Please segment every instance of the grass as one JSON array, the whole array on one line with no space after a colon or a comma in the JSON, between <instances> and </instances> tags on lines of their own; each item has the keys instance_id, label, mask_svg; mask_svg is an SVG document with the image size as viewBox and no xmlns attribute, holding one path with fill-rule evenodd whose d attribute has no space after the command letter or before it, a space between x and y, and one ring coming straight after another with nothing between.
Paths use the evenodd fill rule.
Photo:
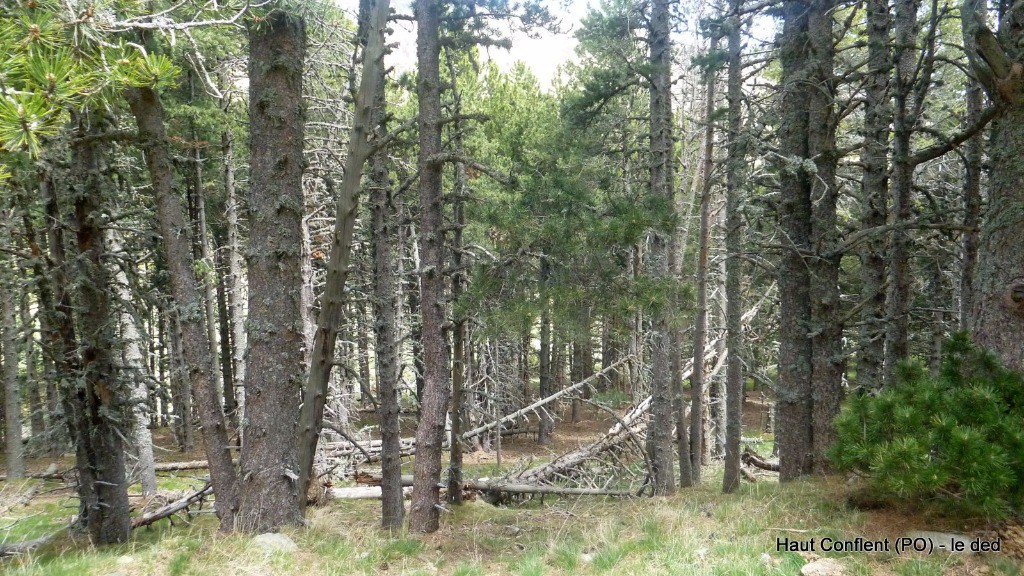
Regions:
<instances>
[{"instance_id":1,"label":"grass","mask_svg":"<svg viewBox=\"0 0 1024 576\"><path fill-rule=\"evenodd\" d=\"M0 571L11 576L104 574L188 576L242 574L285 576L400 574L446 574L465 576L508 574L523 576L583 574L702 575L796 575L806 559L798 553L776 551L776 537L894 538L903 528L844 506L844 485L819 479L782 485L773 482L745 483L737 495L721 495L717 489L719 477L709 474L705 484L665 499L618 500L593 498L547 500L544 505L534 502L511 508L498 508L473 500L445 516L439 533L427 536L389 535L377 529L379 503L371 501L337 501L309 513L309 527L284 531L298 543L299 552L265 555L252 547L250 535L216 533L216 519L206 514L172 527L167 524L137 532L129 543L97 550L67 536L30 555L3 561ZM890 553L821 553L842 563L853 574L889 574L905 576L973 574L982 561L991 574L1021 574L1009 559L996 555L976 560L958 556L900 556ZM55 503L30 506L44 518ZM26 536L38 528L18 528Z\"/></svg>"},{"instance_id":2,"label":"grass","mask_svg":"<svg viewBox=\"0 0 1024 576\"><path fill-rule=\"evenodd\" d=\"M962 529L913 512L862 512L845 506L851 488L836 480L809 480L781 485L771 480L744 484L736 495L720 494L721 470L707 470L702 485L660 499L552 498L531 500L514 507L494 507L476 499L442 516L442 529L433 535L388 534L378 529L379 503L375 501L336 501L323 508L309 510L307 527L284 530L300 548L296 553L263 554L254 547L248 534L218 534L216 519L208 513L135 531L129 543L97 549L67 534L29 555L0 561L0 573L15 576L60 575L189 576L250 574L260 576L370 575L376 574L485 576L494 574L526 576L585 574L600 575L797 575L809 557L805 554L776 551L776 538L896 538L910 529ZM1020 576L1020 568L1006 556L898 555L894 553L818 553L838 560L854 575L970 575L982 569L996 576ZM64 490L37 497L28 507L0 508L0 540L20 541L59 531L76 511L72 492ZM59 489L58 483L0 484L0 505L35 485L40 491ZM179 493L199 486L191 475L161 478L161 490ZM499 473L490 463L466 466L468 476L484 476ZM757 446L761 452L771 452L770 442Z\"/></svg>"}]
</instances>

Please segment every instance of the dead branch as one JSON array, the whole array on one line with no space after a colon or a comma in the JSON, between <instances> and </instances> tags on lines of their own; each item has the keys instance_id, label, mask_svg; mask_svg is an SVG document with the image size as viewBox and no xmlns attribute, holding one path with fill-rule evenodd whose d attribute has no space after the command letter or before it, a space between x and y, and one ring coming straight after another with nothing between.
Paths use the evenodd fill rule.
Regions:
<instances>
[{"instance_id":1,"label":"dead branch","mask_svg":"<svg viewBox=\"0 0 1024 576\"><path fill-rule=\"evenodd\" d=\"M500 493L517 494L586 495L611 496L628 497L633 495L631 491L605 489L601 488L570 488L558 486L535 485L520 483L513 483L498 479L481 478L464 480L464 488L478 491L485 494L496 494ZM364 487L333 489L333 494L339 498L380 498L381 476L366 473L359 473L356 477L356 482L369 485ZM411 487L413 483L413 475L402 475L401 480L402 487Z\"/></svg>"},{"instance_id":2,"label":"dead branch","mask_svg":"<svg viewBox=\"0 0 1024 576\"><path fill-rule=\"evenodd\" d=\"M636 438L645 431L647 424L644 417L650 409L651 398L647 397L628 412L602 437L587 445L558 457L549 463L526 470L514 477L516 481L531 484L546 484L554 481L559 477L573 476L586 462L604 453L618 449L628 439ZM710 362L716 358L717 339L709 345L704 362ZM686 380L692 372L692 361L685 368L682 378Z\"/></svg>"},{"instance_id":3,"label":"dead branch","mask_svg":"<svg viewBox=\"0 0 1024 576\"><path fill-rule=\"evenodd\" d=\"M212 486L208 481L201 490L164 506L152 512L146 513L132 521L131 528L134 529L152 524L161 519L169 517L178 512L186 509L190 506L201 501L213 492Z\"/></svg>"},{"instance_id":4,"label":"dead branch","mask_svg":"<svg viewBox=\"0 0 1024 576\"><path fill-rule=\"evenodd\" d=\"M762 458L748 449L744 451L741 457L741 463L763 470L777 472L779 471L779 464L770 462Z\"/></svg>"},{"instance_id":5,"label":"dead branch","mask_svg":"<svg viewBox=\"0 0 1024 576\"><path fill-rule=\"evenodd\" d=\"M605 377L609 372L632 360L632 356L627 356L595 374L577 383L562 389L523 408L501 418L468 431L461 435L462 440L468 440L503 424L510 422L566 396L592 384L596 379Z\"/></svg>"},{"instance_id":6,"label":"dead branch","mask_svg":"<svg viewBox=\"0 0 1024 576\"><path fill-rule=\"evenodd\" d=\"M63 529L62 530L46 536L32 540L20 542L8 543L0 544L0 558L23 554L29 552L34 549L47 543L57 536Z\"/></svg>"},{"instance_id":7,"label":"dead branch","mask_svg":"<svg viewBox=\"0 0 1024 576\"><path fill-rule=\"evenodd\" d=\"M49 470L41 473L33 473L25 474L24 479L60 480L64 479L69 475L73 473L74 468L63 471L53 471ZM0 481L7 481L8 479L6 474L0 474Z\"/></svg>"},{"instance_id":8,"label":"dead branch","mask_svg":"<svg viewBox=\"0 0 1024 576\"><path fill-rule=\"evenodd\" d=\"M469 480L464 483L466 487L486 493L535 494L568 495L575 495L582 496L587 495L628 497L633 495L633 491L625 490L616 490L597 488L577 488L557 486L512 483L496 480L482 479L478 480Z\"/></svg>"}]
</instances>

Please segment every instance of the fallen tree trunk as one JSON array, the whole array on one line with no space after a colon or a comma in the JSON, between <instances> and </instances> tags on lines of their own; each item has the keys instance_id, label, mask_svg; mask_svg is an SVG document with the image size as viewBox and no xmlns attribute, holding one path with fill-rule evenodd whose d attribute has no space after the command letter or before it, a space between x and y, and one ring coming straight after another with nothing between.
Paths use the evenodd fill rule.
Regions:
<instances>
[{"instance_id":1,"label":"fallen tree trunk","mask_svg":"<svg viewBox=\"0 0 1024 576\"><path fill-rule=\"evenodd\" d=\"M531 494L571 495L589 495L626 497L634 495L631 491L616 490L596 488L571 488L558 486L538 485L510 482L500 479L481 478L465 480L462 487L486 493ZM379 488L381 480L380 476L362 472L357 474L355 478L356 482L368 485L361 487L332 489L332 494L339 498L380 498ZM403 487L411 487L413 483L413 475L402 475L401 482Z\"/></svg>"},{"instance_id":2,"label":"fallen tree trunk","mask_svg":"<svg viewBox=\"0 0 1024 576\"><path fill-rule=\"evenodd\" d=\"M195 460L190 461L159 463L155 464L155 470L159 472L208 469L208 460ZM26 478L34 479L55 480L62 480L67 478L76 472L74 468L59 472L52 472L50 471L39 473L26 474ZM0 474L0 481L8 480L6 474Z\"/></svg>"},{"instance_id":3,"label":"fallen tree trunk","mask_svg":"<svg viewBox=\"0 0 1024 576\"><path fill-rule=\"evenodd\" d=\"M161 519L169 517L178 512L186 509L190 506L201 501L207 496L213 493L213 488L208 482L203 488L192 494L170 503L152 512L147 513L132 520L131 528L134 529L152 524Z\"/></svg>"},{"instance_id":4,"label":"fallen tree trunk","mask_svg":"<svg viewBox=\"0 0 1024 576\"><path fill-rule=\"evenodd\" d=\"M531 484L548 484L559 478L571 477L588 461L602 454L620 448L627 439L637 437L646 430L647 423L644 417L650 408L651 398L649 396L634 407L602 437L587 445L558 457L549 463L523 471L514 477L517 482L525 482ZM759 309L767 300L774 288L774 283L760 300L741 317L741 324L746 325L755 317ZM717 358L719 365L714 370L721 368L724 358L718 358L716 349L721 337L707 345L704 360L705 364ZM682 379L687 379L693 373L692 359L688 366L684 366ZM646 448L641 445L636 448L642 453Z\"/></svg>"},{"instance_id":5,"label":"fallen tree trunk","mask_svg":"<svg viewBox=\"0 0 1024 576\"><path fill-rule=\"evenodd\" d=\"M49 470L39 473L28 473L23 476L23 479L61 480L62 480L75 472L74 468L63 471L55 471ZM5 481L8 479L6 474L0 474L0 481Z\"/></svg>"},{"instance_id":6,"label":"fallen tree trunk","mask_svg":"<svg viewBox=\"0 0 1024 576\"><path fill-rule=\"evenodd\" d=\"M338 499L382 499L382 490L379 484L372 486L360 486L352 487L332 488L330 491L332 497ZM411 481L409 487L403 487L403 495L407 497L411 494Z\"/></svg>"},{"instance_id":7,"label":"fallen tree trunk","mask_svg":"<svg viewBox=\"0 0 1024 576\"><path fill-rule=\"evenodd\" d=\"M539 485L519 483L512 483L501 480L492 480L482 479L480 480L469 480L464 483L465 487L480 491L484 493L498 493L519 494L584 495L629 497L634 495L632 491L617 490L597 488L579 488L545 485Z\"/></svg>"},{"instance_id":8,"label":"fallen tree trunk","mask_svg":"<svg viewBox=\"0 0 1024 576\"><path fill-rule=\"evenodd\" d=\"M650 408L652 398L648 396L629 411L603 436L589 444L560 456L550 462L524 471L514 477L515 481L533 485L549 484L558 478L570 476L588 461L606 452L617 449L630 439L636 439L645 431L647 423L644 417ZM716 341L709 345L705 357L705 363L716 358ZM685 367L682 378L686 380L692 372L692 360L689 366ZM643 451L645 446L639 445L638 450Z\"/></svg>"},{"instance_id":9,"label":"fallen tree trunk","mask_svg":"<svg viewBox=\"0 0 1024 576\"><path fill-rule=\"evenodd\" d=\"M6 543L0 544L0 558L8 557L26 553L31 551L36 548L45 544L57 536L62 530L52 534L36 539L22 542Z\"/></svg>"},{"instance_id":10,"label":"fallen tree trunk","mask_svg":"<svg viewBox=\"0 0 1024 576\"><path fill-rule=\"evenodd\" d=\"M588 386L611 371L632 360L632 357L626 357L611 365L607 368L583 380L501 418L479 426L464 433L459 437L463 440L468 440L536 411L557 400L563 398ZM346 441L323 443L326 458L349 458L361 456L359 463L373 462L380 458L381 446L380 440L354 442ZM402 438L400 455L405 456L415 455L415 438ZM510 430L510 434L523 433Z\"/></svg>"},{"instance_id":11,"label":"fallen tree trunk","mask_svg":"<svg viewBox=\"0 0 1024 576\"><path fill-rule=\"evenodd\" d=\"M582 389L596 380L605 376L622 365L633 360L632 356L627 356L604 369L581 381L556 392L506 416L465 432L460 436L464 440L470 439L494 428L517 419L559 399Z\"/></svg>"},{"instance_id":12,"label":"fallen tree trunk","mask_svg":"<svg viewBox=\"0 0 1024 576\"><path fill-rule=\"evenodd\" d=\"M780 468L778 463L775 463L765 460L758 455L746 449L741 456L741 462L747 465L767 471L778 472Z\"/></svg>"},{"instance_id":13,"label":"fallen tree trunk","mask_svg":"<svg viewBox=\"0 0 1024 576\"><path fill-rule=\"evenodd\" d=\"M157 463L155 466L155 470L159 472L192 470L197 469L208 469L208 461L204 460L196 460L194 461L175 462L165 463Z\"/></svg>"}]
</instances>

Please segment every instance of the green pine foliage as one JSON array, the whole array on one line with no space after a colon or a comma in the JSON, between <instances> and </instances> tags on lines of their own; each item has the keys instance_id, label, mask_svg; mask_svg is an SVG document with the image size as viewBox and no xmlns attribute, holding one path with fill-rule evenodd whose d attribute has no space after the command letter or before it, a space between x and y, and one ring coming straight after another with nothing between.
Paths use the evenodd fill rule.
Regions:
<instances>
[{"instance_id":1,"label":"green pine foliage","mask_svg":"<svg viewBox=\"0 0 1024 576\"><path fill-rule=\"evenodd\" d=\"M902 365L897 384L876 394L862 394L851 397L836 422L838 439L831 452L834 463L841 469L865 475L869 480L871 489L881 495L921 501L937 501L956 512L989 517L1000 517L1024 512L1024 375L1002 367L994 356L973 346L965 334L957 334L947 344L940 374L931 376L920 364L909 363Z\"/></svg>"}]
</instances>

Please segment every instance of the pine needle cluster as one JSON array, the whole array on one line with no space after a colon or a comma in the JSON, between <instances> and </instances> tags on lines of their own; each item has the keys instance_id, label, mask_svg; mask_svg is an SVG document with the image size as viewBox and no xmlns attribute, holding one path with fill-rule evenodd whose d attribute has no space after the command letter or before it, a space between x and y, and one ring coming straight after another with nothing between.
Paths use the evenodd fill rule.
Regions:
<instances>
[{"instance_id":1,"label":"pine needle cluster","mask_svg":"<svg viewBox=\"0 0 1024 576\"><path fill-rule=\"evenodd\" d=\"M879 495L919 501L935 501L958 513L997 518L1024 512L1024 375L1004 368L993 355L974 346L965 334L957 334L948 341L939 374L929 374L918 362L902 364L896 385L878 392L851 396L835 423L839 437L830 454L839 469L866 475L871 489Z\"/></svg>"}]
</instances>

